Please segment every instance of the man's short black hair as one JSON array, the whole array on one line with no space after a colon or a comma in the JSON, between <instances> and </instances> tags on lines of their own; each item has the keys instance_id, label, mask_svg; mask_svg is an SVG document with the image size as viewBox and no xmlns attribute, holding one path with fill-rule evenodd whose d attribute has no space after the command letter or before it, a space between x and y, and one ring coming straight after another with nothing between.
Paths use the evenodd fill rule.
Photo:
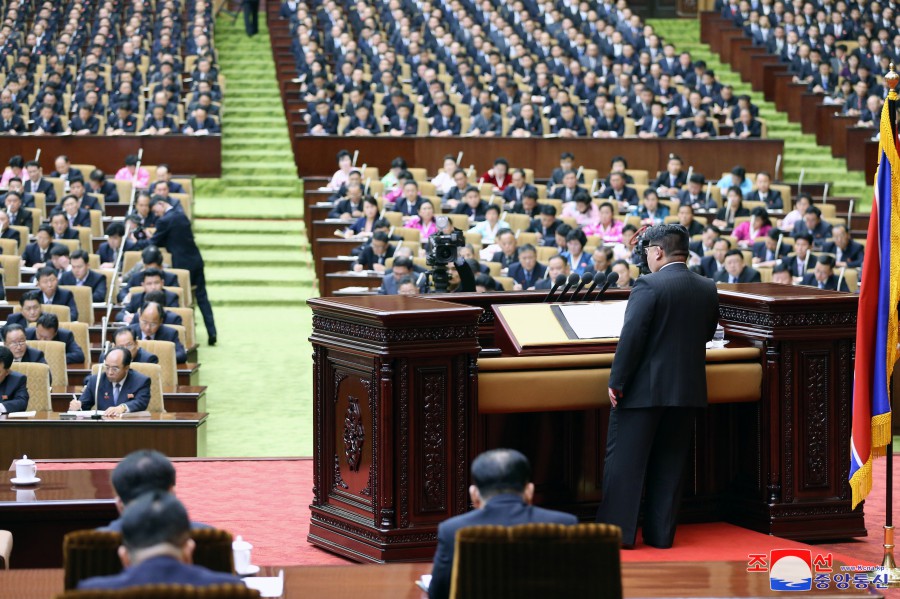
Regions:
<instances>
[{"instance_id":1,"label":"man's short black hair","mask_svg":"<svg viewBox=\"0 0 900 599\"><path fill-rule=\"evenodd\" d=\"M566 151L567 152L563 152L560 156L560 160L574 160L575 157L573 153Z\"/></svg>"},{"instance_id":2,"label":"man's short black hair","mask_svg":"<svg viewBox=\"0 0 900 599\"><path fill-rule=\"evenodd\" d=\"M545 215L553 216L555 217L557 213L555 206L551 204L543 204L540 208L540 214Z\"/></svg>"},{"instance_id":3,"label":"man's short black hair","mask_svg":"<svg viewBox=\"0 0 900 599\"><path fill-rule=\"evenodd\" d=\"M116 236L120 237L124 236L125 231L125 227L123 222L112 222L106 229L105 233L107 237L112 237Z\"/></svg>"},{"instance_id":4,"label":"man's short black hair","mask_svg":"<svg viewBox=\"0 0 900 599\"><path fill-rule=\"evenodd\" d=\"M135 333L131 328L127 327L121 327L116 330L114 335L114 339L118 339L119 336L127 334L131 336L132 341L136 341L136 337Z\"/></svg>"},{"instance_id":5,"label":"man's short black hair","mask_svg":"<svg viewBox=\"0 0 900 599\"><path fill-rule=\"evenodd\" d=\"M795 243L801 239L807 241L808 245L813 245L814 239L811 233L804 233L803 234L799 234L794 237Z\"/></svg>"},{"instance_id":6,"label":"man's short black hair","mask_svg":"<svg viewBox=\"0 0 900 599\"><path fill-rule=\"evenodd\" d=\"M376 231L372 236L373 241L377 240L388 244L389 239L387 233L380 231Z\"/></svg>"},{"instance_id":7,"label":"man's short black hair","mask_svg":"<svg viewBox=\"0 0 900 599\"><path fill-rule=\"evenodd\" d=\"M2 329L2 337L4 344L6 341L7 335L12 332L19 331L25 332L25 328L20 325L12 323L5 325Z\"/></svg>"},{"instance_id":8,"label":"man's short black hair","mask_svg":"<svg viewBox=\"0 0 900 599\"><path fill-rule=\"evenodd\" d=\"M818 263L822 265L827 267L834 268L836 263L835 257L825 254L818 256Z\"/></svg>"},{"instance_id":9,"label":"man's short black hair","mask_svg":"<svg viewBox=\"0 0 900 599\"><path fill-rule=\"evenodd\" d=\"M768 235L772 240L778 241L783 235L784 237L784 232L774 227L770 229Z\"/></svg>"},{"instance_id":10,"label":"man's short black hair","mask_svg":"<svg viewBox=\"0 0 900 599\"><path fill-rule=\"evenodd\" d=\"M531 467L527 458L521 453L512 449L493 449L485 452L476 457L472 464L471 469L472 482L477 488L483 500L499 494L508 493L522 494L531 477Z\"/></svg>"},{"instance_id":11,"label":"man's short black hair","mask_svg":"<svg viewBox=\"0 0 900 599\"><path fill-rule=\"evenodd\" d=\"M50 257L66 256L70 256L70 252L68 246L60 244L54 244L50 250Z\"/></svg>"},{"instance_id":12,"label":"man's short black hair","mask_svg":"<svg viewBox=\"0 0 900 599\"><path fill-rule=\"evenodd\" d=\"M104 171L100 169L95 169L90 172L89 178L93 181L98 182L104 182L106 176Z\"/></svg>"},{"instance_id":13,"label":"man's short black hair","mask_svg":"<svg viewBox=\"0 0 900 599\"><path fill-rule=\"evenodd\" d=\"M645 240L652 245L657 245L662 248L667 257L684 256L688 256L689 250L690 237L686 229L682 226L678 224L670 224L666 225L659 225L648 228L643 235Z\"/></svg>"},{"instance_id":14,"label":"man's short black hair","mask_svg":"<svg viewBox=\"0 0 900 599\"><path fill-rule=\"evenodd\" d=\"M727 252L725 256L726 260L729 257L733 256L737 256L741 259L742 263L744 260L744 256L742 251L738 249L732 249Z\"/></svg>"},{"instance_id":15,"label":"man's short black hair","mask_svg":"<svg viewBox=\"0 0 900 599\"><path fill-rule=\"evenodd\" d=\"M164 279L163 270L153 267L142 270L142 281L148 277L159 277L160 279Z\"/></svg>"},{"instance_id":16,"label":"man's short black hair","mask_svg":"<svg viewBox=\"0 0 900 599\"><path fill-rule=\"evenodd\" d=\"M59 327L59 319L55 314L47 312L48 313L43 313L37 318L36 325L44 328L50 330L58 331Z\"/></svg>"},{"instance_id":17,"label":"man's short black hair","mask_svg":"<svg viewBox=\"0 0 900 599\"><path fill-rule=\"evenodd\" d=\"M165 544L178 548L182 547L189 537L191 525L186 509L174 495L161 491L151 491L136 498L126 507L121 518L123 543L127 550L132 552Z\"/></svg>"},{"instance_id":18,"label":"man's short black hair","mask_svg":"<svg viewBox=\"0 0 900 599\"><path fill-rule=\"evenodd\" d=\"M775 267L774 265L772 272L773 274L783 272L790 272L789 268L784 264L782 263L778 263Z\"/></svg>"},{"instance_id":19,"label":"man's short black hair","mask_svg":"<svg viewBox=\"0 0 900 599\"><path fill-rule=\"evenodd\" d=\"M814 206L811 205L810 207L806 209L805 214L814 214L819 218L821 218L821 211L818 207Z\"/></svg>"},{"instance_id":20,"label":"man's short black hair","mask_svg":"<svg viewBox=\"0 0 900 599\"><path fill-rule=\"evenodd\" d=\"M37 273L37 278L39 282L41 278L52 275L53 276L57 276L57 270L51 266L43 266Z\"/></svg>"},{"instance_id":21,"label":"man's short black hair","mask_svg":"<svg viewBox=\"0 0 900 599\"><path fill-rule=\"evenodd\" d=\"M149 246L142 251L142 263L146 265L149 264L162 264L163 258L161 250L155 246Z\"/></svg>"},{"instance_id":22,"label":"man's short black hair","mask_svg":"<svg viewBox=\"0 0 900 599\"><path fill-rule=\"evenodd\" d=\"M393 267L407 268L411 271L413 268L413 261L410 257L402 256L395 259L393 263Z\"/></svg>"},{"instance_id":23,"label":"man's short black hair","mask_svg":"<svg viewBox=\"0 0 900 599\"><path fill-rule=\"evenodd\" d=\"M38 301L40 304L42 297L41 299L42 292L39 290L32 290L23 294L20 299L21 304L23 304L27 301Z\"/></svg>"},{"instance_id":24,"label":"man's short black hair","mask_svg":"<svg viewBox=\"0 0 900 599\"><path fill-rule=\"evenodd\" d=\"M126 506L142 494L153 491L167 492L175 485L176 473L173 465L166 456L156 450L139 450L129 454L122 459L112 472L111 479L112 484L117 494Z\"/></svg>"},{"instance_id":25,"label":"man's short black hair","mask_svg":"<svg viewBox=\"0 0 900 599\"><path fill-rule=\"evenodd\" d=\"M2 362L4 369L8 370L11 366L13 362L14 357L10 349L4 346L0 346L0 362Z\"/></svg>"}]
</instances>

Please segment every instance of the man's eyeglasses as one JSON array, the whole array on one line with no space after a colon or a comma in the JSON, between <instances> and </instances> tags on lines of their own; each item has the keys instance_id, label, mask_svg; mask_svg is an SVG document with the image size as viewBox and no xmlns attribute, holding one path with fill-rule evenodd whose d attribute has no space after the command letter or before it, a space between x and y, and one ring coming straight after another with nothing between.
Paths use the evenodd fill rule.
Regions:
<instances>
[{"instance_id":1,"label":"man's eyeglasses","mask_svg":"<svg viewBox=\"0 0 900 599\"><path fill-rule=\"evenodd\" d=\"M660 245L656 244L651 244L653 245L649 245L645 246L644 251L644 255L649 254L649 249L655 247L661 247Z\"/></svg>"}]
</instances>

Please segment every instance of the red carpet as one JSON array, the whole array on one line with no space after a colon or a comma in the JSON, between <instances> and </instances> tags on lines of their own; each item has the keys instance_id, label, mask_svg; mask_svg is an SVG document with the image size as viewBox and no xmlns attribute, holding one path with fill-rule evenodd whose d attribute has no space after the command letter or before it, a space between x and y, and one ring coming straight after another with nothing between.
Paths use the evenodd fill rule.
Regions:
<instances>
[{"instance_id":1,"label":"red carpet","mask_svg":"<svg viewBox=\"0 0 900 599\"><path fill-rule=\"evenodd\" d=\"M178 482L175 491L186 505L192 518L241 535L254 546L253 562L262 565L319 565L346 564L346 560L315 548L306 542L309 522L308 507L312 499L312 460L245 461L209 461L177 462ZM674 548L661 550L639 545L634 550L621 552L623 561L697 561L718 560L746 562L750 553L768 553L771 549L806 548L810 546L723 523L684 525L678 531ZM818 544L812 548L815 553L833 552L834 558L848 564L871 564L881 562L881 530L884 514L884 465L877 467L874 487L866 506L866 520L870 535L862 540L833 544ZM112 469L112 462L42 464L42 469Z\"/></svg>"}]
</instances>

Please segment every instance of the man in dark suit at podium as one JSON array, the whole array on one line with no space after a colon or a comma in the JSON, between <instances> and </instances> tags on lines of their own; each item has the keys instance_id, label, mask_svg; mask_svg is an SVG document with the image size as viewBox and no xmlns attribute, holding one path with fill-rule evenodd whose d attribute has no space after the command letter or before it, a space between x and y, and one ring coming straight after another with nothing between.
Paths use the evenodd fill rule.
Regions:
<instances>
[{"instance_id":1,"label":"man in dark suit at podium","mask_svg":"<svg viewBox=\"0 0 900 599\"><path fill-rule=\"evenodd\" d=\"M718 321L718 296L714 282L689 270L685 262L689 254L689 236L681 225L661 225L649 228L643 235L644 255L651 274L640 277L631 291L608 385L611 408L602 488L603 496L597 520L622 527L622 544L628 548L635 543L642 489L646 486L643 537L645 544L666 549L672 545L685 468L690 452L695 418L699 409L707 406L705 343L713 337Z\"/></svg>"},{"instance_id":2,"label":"man in dark suit at podium","mask_svg":"<svg viewBox=\"0 0 900 599\"><path fill-rule=\"evenodd\" d=\"M446 599L449 595L454 555L456 532L462 528L483 525L495 525L508 526L530 523L578 524L575 516L561 512L531 506L535 487L531 481L531 468L527 458L519 452L511 449L494 449L483 453L473 461L471 469L472 484L469 488L469 494L475 510L452 518L440 524L438 530L438 544L433 563L432 579L428 589L429 599Z\"/></svg>"}]
</instances>

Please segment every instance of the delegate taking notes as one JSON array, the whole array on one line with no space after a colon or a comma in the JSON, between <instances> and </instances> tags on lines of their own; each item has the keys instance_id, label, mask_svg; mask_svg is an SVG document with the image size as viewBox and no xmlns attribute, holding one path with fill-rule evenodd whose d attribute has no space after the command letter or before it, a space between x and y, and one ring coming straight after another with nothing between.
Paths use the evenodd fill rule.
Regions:
<instances>
[{"instance_id":1,"label":"delegate taking notes","mask_svg":"<svg viewBox=\"0 0 900 599\"><path fill-rule=\"evenodd\" d=\"M623 301L611 301L609 302L589 303L561 305L559 308L563 316L578 339L594 339L619 338L622 330L627 302Z\"/></svg>"}]
</instances>

